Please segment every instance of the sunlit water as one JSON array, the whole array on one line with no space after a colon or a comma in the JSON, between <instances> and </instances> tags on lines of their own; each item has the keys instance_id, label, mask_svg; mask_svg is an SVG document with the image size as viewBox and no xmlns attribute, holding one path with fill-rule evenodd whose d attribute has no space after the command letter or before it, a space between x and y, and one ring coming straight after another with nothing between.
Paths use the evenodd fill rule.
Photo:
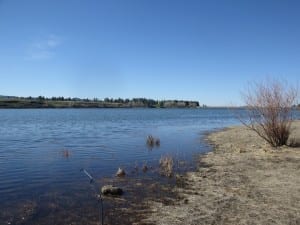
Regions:
<instances>
[{"instance_id":1,"label":"sunlit water","mask_svg":"<svg viewBox=\"0 0 300 225\"><path fill-rule=\"evenodd\" d=\"M191 161L194 155L210 150L207 144L202 139L203 134L210 131L232 125L239 124L235 114L226 109L27 109L10 110L0 110L0 207L9 211L10 207L17 207L19 203L30 201L39 204L45 198L58 198L57 195L70 197L75 200L79 193L86 191L83 187L87 185L87 178L79 170L83 168L90 172L97 180L105 177L113 177L119 166L129 171L136 166L140 167L144 164L156 166L162 155L171 155L181 160ZM84 207L84 198L89 198L89 195L80 195L81 201L77 204L63 200L63 208ZM150 149L146 144L146 139L149 134L160 139L160 146ZM13 222L13 215L0 215L0 219L6 220L3 224ZM49 216L52 212L47 212L48 208L43 210L44 214L35 217ZM64 151L68 151L69 156L64 155Z\"/></svg>"}]
</instances>

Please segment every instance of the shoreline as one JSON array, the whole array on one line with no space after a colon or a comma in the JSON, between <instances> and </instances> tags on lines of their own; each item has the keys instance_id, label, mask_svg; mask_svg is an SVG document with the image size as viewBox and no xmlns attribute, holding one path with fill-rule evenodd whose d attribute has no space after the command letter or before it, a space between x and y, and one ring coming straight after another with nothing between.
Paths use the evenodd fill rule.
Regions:
<instances>
[{"instance_id":1,"label":"shoreline","mask_svg":"<svg viewBox=\"0 0 300 225\"><path fill-rule=\"evenodd\" d=\"M271 147L261 139L252 131L242 126L236 126L225 128L207 135L205 139L212 147L212 151L200 156L197 171L189 172L178 178L178 182L184 182L183 186L176 186L173 191L181 197L173 204L167 205L154 201L150 203L150 212L147 219L143 220L141 224L156 224L160 225L167 224L177 225L182 224L276 224L300 224L300 126L300 120L292 123L292 130L289 142L296 143L296 147L283 146L276 149Z\"/></svg>"},{"instance_id":2,"label":"shoreline","mask_svg":"<svg viewBox=\"0 0 300 225\"><path fill-rule=\"evenodd\" d=\"M220 224L300 224L300 145L296 148L284 147L273 149L245 127L239 126L231 126L212 130L201 135L201 141L208 143L208 152L195 154L196 159L193 163L195 169L184 170L189 172L180 172L171 178L153 179L153 174L158 177L158 168L149 166L149 171L144 176L140 166L138 174L134 167L127 171L130 176L124 178L110 177L105 177L97 179L98 184L110 184L124 188L126 194L118 197L104 196L104 224L119 224L121 220L123 224L146 225L155 225ZM32 222L36 219L34 215L41 208L35 201L26 201L16 207L18 216L14 218L16 223ZM295 121L290 139L295 139L300 144L300 121ZM91 210L92 213L85 215L86 224L96 224L99 220ZM92 195L91 201L85 202L93 210L96 206ZM10 212L5 216L5 210L0 215L10 221ZM53 207L62 207L58 202L51 202ZM74 219L75 213L67 216ZM40 220L41 224L49 224Z\"/></svg>"},{"instance_id":3,"label":"shoreline","mask_svg":"<svg viewBox=\"0 0 300 225\"><path fill-rule=\"evenodd\" d=\"M4 97L0 95L0 108L18 109L31 108L33 109L38 108L197 108L200 106L198 101L182 100L156 100L143 98L123 99L109 99L107 98L103 100L97 99L98 98L90 99L70 98L58 97L46 98L42 96L36 97L28 97L26 98L22 97L4 96Z\"/></svg>"}]
</instances>

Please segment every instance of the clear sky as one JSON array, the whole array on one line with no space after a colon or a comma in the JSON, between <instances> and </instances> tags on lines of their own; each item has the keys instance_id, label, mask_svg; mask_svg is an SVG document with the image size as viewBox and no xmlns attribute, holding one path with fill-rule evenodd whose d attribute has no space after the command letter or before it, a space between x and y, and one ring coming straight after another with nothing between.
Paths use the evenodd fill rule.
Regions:
<instances>
[{"instance_id":1,"label":"clear sky","mask_svg":"<svg viewBox=\"0 0 300 225\"><path fill-rule=\"evenodd\" d=\"M109 97L118 98L143 97L157 99L175 99L198 100L200 104L217 105L240 104L240 93L249 81L258 81L266 77L276 77L283 78L292 83L298 82L300 75L300 1L276 0L265 1L261 0L206 0L104 0L0 0L0 95L35 96L43 95L49 97L53 96L101 98Z\"/></svg>"}]
</instances>

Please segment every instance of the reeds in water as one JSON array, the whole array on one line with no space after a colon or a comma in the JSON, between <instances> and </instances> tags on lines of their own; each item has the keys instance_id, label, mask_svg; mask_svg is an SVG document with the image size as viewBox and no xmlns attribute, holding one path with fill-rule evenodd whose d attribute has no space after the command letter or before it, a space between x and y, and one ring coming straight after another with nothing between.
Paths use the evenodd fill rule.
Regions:
<instances>
[{"instance_id":1,"label":"reeds in water","mask_svg":"<svg viewBox=\"0 0 300 225\"><path fill-rule=\"evenodd\" d=\"M173 166L174 164L173 157L169 155L165 155L167 156L161 156L160 160L159 161L160 169L160 173L165 176L170 177L173 175Z\"/></svg>"},{"instance_id":2,"label":"reeds in water","mask_svg":"<svg viewBox=\"0 0 300 225\"><path fill-rule=\"evenodd\" d=\"M146 143L148 147L152 148L156 146L157 147L161 146L160 145L160 139L158 138L153 137L152 135L149 135L148 134Z\"/></svg>"}]
</instances>

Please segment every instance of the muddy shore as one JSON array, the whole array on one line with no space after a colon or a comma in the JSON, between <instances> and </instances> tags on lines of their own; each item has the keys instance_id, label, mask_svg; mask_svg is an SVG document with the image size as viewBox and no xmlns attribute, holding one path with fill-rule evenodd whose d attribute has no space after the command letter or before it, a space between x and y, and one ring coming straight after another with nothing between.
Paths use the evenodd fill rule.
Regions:
<instances>
[{"instance_id":1,"label":"muddy shore","mask_svg":"<svg viewBox=\"0 0 300 225\"><path fill-rule=\"evenodd\" d=\"M276 149L272 148L255 134L254 132L244 127L233 127L207 135L207 141L213 145L214 151L202 156L199 160L199 165L197 171L188 173L182 177L178 177L178 182L183 182L184 186L178 185L174 190L180 197L176 204L166 205L160 202L152 201L150 205L150 212L149 217L140 222L144 224L172 225L187 224L191 225L212 224L300 224L300 121L296 121L292 127L292 133L289 141L294 147L284 146Z\"/></svg>"}]
</instances>

